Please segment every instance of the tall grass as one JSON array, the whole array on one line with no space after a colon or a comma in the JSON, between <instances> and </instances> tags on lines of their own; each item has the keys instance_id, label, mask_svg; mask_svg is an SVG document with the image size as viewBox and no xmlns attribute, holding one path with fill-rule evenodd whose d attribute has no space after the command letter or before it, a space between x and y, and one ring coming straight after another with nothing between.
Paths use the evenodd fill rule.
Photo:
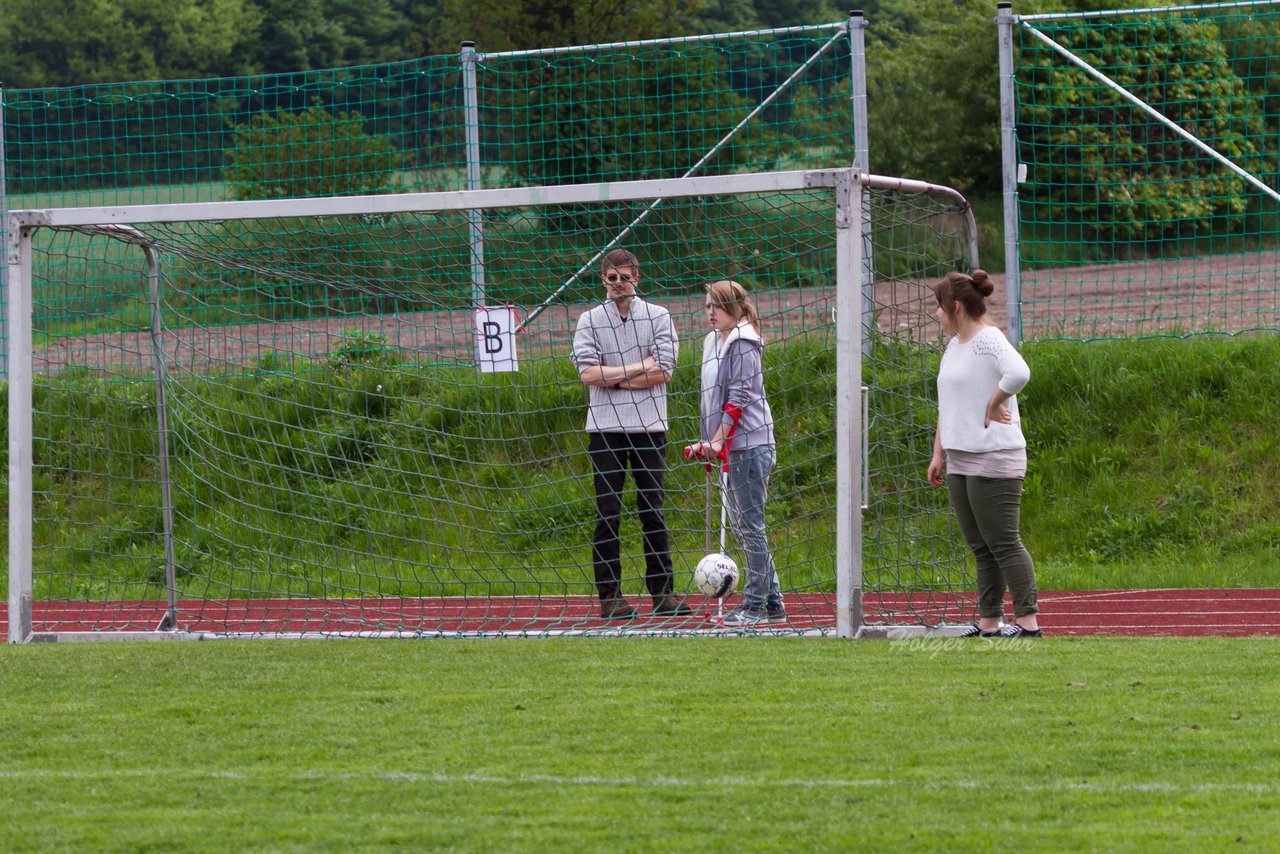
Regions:
<instances>
[{"instance_id":1,"label":"tall grass","mask_svg":"<svg viewBox=\"0 0 1280 854\"><path fill-rule=\"evenodd\" d=\"M398 364L389 354L352 347L322 365L288 367L273 358L260 370L216 379L173 375L167 392L180 580L186 593L224 597L342 590L348 594L431 595L478 585L495 594L590 590L590 536L594 507L584 431L586 394L567 359L532 360L517 374L478 375L470 368ZM154 397L150 381L112 381L81 375L44 381L35 393L38 574L54 586L45 595L150 597L163 574ZM830 577L832 435L829 402L832 371L826 344L804 341L778 348L769 377L774 404L794 413L782 451L771 516L794 587L808 588ZM667 515L680 565L691 565L704 553L705 475L700 465L669 465ZM671 457L697 436L697 347L686 347L671 395Z\"/></svg>"},{"instance_id":2,"label":"tall grass","mask_svg":"<svg viewBox=\"0 0 1280 854\"><path fill-rule=\"evenodd\" d=\"M588 591L593 498L584 440L585 394L566 359L529 362L519 374L477 375L469 369L402 365L371 352L296 371L265 370L216 379L175 378L169 395L181 583L205 596L325 591L425 595L482 583L489 592ZM1020 398L1030 450L1022 518L1024 534L1046 588L1157 586L1267 586L1280 584L1280 502L1273 484L1280 417L1280 337L1042 343L1024 347L1034 378ZM59 595L153 597L163 572L152 384L109 381L81 374L40 381L35 394L37 557ZM892 567L903 579L939 554L965 560L941 491L922 486L930 449L935 354L909 346L882 344L866 379L873 385L872 478L863 554L868 574ZM776 555L795 590L830 585L834 521L833 354L826 341L792 340L767 350L768 393L778 419L779 461L768 509ZM678 565L692 565L704 548L703 469L677 462L679 446L697 435L697 347L686 347L672 387L667 509Z\"/></svg>"},{"instance_id":3,"label":"tall grass","mask_svg":"<svg viewBox=\"0 0 1280 854\"><path fill-rule=\"evenodd\" d=\"M1264 586L1280 582L1280 492L1274 488L1280 421L1280 336L1252 338L1155 339L1087 344L1043 343L1024 348L1033 370L1033 382L1021 397L1031 451L1023 514L1027 543L1047 571L1044 579L1055 586Z\"/></svg>"}]
</instances>

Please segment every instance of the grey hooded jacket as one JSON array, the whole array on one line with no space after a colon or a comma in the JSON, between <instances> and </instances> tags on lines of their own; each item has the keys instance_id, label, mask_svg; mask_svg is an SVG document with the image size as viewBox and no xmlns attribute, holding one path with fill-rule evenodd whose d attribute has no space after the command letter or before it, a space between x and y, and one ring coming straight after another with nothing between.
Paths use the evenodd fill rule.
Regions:
<instances>
[{"instance_id":1,"label":"grey hooded jacket","mask_svg":"<svg viewBox=\"0 0 1280 854\"><path fill-rule=\"evenodd\" d=\"M740 412L737 428L730 442L730 449L740 449L775 444L772 414L765 395L762 365L763 339L749 323L743 322L723 336L714 330L703 341L702 376L702 392L700 406L701 441L711 441L721 423L733 424L734 418L731 409Z\"/></svg>"}]
</instances>

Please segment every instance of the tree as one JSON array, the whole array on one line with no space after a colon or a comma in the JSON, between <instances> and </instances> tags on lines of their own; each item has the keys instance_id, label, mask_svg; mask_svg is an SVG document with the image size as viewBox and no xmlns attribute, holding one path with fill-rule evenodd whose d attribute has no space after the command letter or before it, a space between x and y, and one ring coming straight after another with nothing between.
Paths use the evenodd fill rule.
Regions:
<instances>
[{"instance_id":1,"label":"tree","mask_svg":"<svg viewBox=\"0 0 1280 854\"><path fill-rule=\"evenodd\" d=\"M235 199L272 199L384 193L390 191L395 171L401 166L402 156L387 139L365 134L359 114L341 113L335 115L320 107L313 107L299 113L257 114L248 125L237 129L231 149L227 153L227 179Z\"/></svg>"},{"instance_id":2,"label":"tree","mask_svg":"<svg viewBox=\"0 0 1280 854\"><path fill-rule=\"evenodd\" d=\"M684 31L688 33L714 33L743 31L760 28L760 19L753 0L701 0L685 22Z\"/></svg>"},{"instance_id":3,"label":"tree","mask_svg":"<svg viewBox=\"0 0 1280 854\"><path fill-rule=\"evenodd\" d=\"M283 73L381 63L404 59L412 27L403 0L247 0L258 9L262 22L252 46L251 56L256 67L264 73Z\"/></svg>"},{"instance_id":4,"label":"tree","mask_svg":"<svg viewBox=\"0 0 1280 854\"><path fill-rule=\"evenodd\" d=\"M1186 236L1213 220L1237 229L1249 205L1245 182L1173 131L1045 51L1024 56L1018 82L1028 90L1020 139L1038 166L1027 194L1065 221L1081 223L1088 234L1102 241L1158 240ZM1271 138L1262 119L1263 107L1234 72L1213 25L1161 17L1137 27L1097 29L1077 23L1054 32L1057 40L1178 125L1256 176L1275 165L1267 163Z\"/></svg>"},{"instance_id":5,"label":"tree","mask_svg":"<svg viewBox=\"0 0 1280 854\"><path fill-rule=\"evenodd\" d=\"M244 59L246 48L258 26L258 10L247 0L100 0L0 0L0 78L10 87L27 88L150 79L241 74L251 70Z\"/></svg>"},{"instance_id":6,"label":"tree","mask_svg":"<svg viewBox=\"0 0 1280 854\"><path fill-rule=\"evenodd\" d=\"M988 0L913 0L911 10L915 17L899 14L900 27L885 25L867 30L869 150L872 171L902 175L954 186L962 191L999 192L1001 185L997 36Z\"/></svg>"},{"instance_id":7,"label":"tree","mask_svg":"<svg viewBox=\"0 0 1280 854\"><path fill-rule=\"evenodd\" d=\"M596 0L590 3L571 0L440 0L440 15L429 27L425 41L434 54L456 53L462 40L474 40L480 49L486 51L520 50L641 39L681 34L682 24L701 6L701 0L651 0L638 4L622 0Z\"/></svg>"},{"instance_id":8,"label":"tree","mask_svg":"<svg viewBox=\"0 0 1280 854\"><path fill-rule=\"evenodd\" d=\"M573 69L561 63L553 68L544 86L534 79L523 93L520 108L527 110L523 135L516 142L515 160L521 176L530 183L553 184L679 176L714 146L747 110L744 100L726 87L727 75L710 56L702 67L681 62L678 57L617 58L606 63L583 61ZM751 135L761 133L755 125L726 145L704 173L730 171Z\"/></svg>"},{"instance_id":9,"label":"tree","mask_svg":"<svg viewBox=\"0 0 1280 854\"><path fill-rule=\"evenodd\" d=\"M1223 19L1219 25L1221 41L1231 46L1230 59L1233 69L1251 92L1263 98L1265 118L1271 131L1271 137L1274 141L1280 128L1280 76L1272 72L1280 51L1280 19L1274 14L1268 15L1240 14Z\"/></svg>"},{"instance_id":10,"label":"tree","mask_svg":"<svg viewBox=\"0 0 1280 854\"><path fill-rule=\"evenodd\" d=\"M804 24L817 24L847 19L849 8L861 8L857 2L851 6L830 0L752 0L761 27L783 27Z\"/></svg>"}]
</instances>

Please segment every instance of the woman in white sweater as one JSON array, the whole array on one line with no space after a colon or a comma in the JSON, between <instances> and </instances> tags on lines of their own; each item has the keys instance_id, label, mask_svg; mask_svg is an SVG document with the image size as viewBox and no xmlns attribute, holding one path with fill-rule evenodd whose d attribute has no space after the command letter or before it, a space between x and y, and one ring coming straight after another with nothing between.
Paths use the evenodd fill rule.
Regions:
<instances>
[{"instance_id":1,"label":"woman in white sweater","mask_svg":"<svg viewBox=\"0 0 1280 854\"><path fill-rule=\"evenodd\" d=\"M1016 395L1030 380L1030 368L1002 332L987 319L985 299L994 289L986 271L974 270L972 274L952 273L934 285L937 318L950 338L942 359L938 377L939 415L927 480L936 487L945 482L964 538L976 557L979 621L966 629L965 636L1039 637L1036 579L1032 559L1022 543L1019 531L1020 500L1026 469L1026 442L1021 430ZM1014 622L1003 626L1005 588L1013 599Z\"/></svg>"}]
</instances>

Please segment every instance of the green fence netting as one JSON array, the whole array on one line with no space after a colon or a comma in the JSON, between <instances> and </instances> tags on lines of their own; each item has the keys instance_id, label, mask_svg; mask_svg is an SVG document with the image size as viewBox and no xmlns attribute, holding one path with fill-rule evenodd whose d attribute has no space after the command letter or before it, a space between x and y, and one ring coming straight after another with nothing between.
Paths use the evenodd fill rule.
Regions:
<instances>
[{"instance_id":1,"label":"green fence netting","mask_svg":"<svg viewBox=\"0 0 1280 854\"><path fill-rule=\"evenodd\" d=\"M671 310L684 345L672 395L671 446L693 440L706 282L726 275L744 283L758 303L771 345L770 391L784 452L772 483L779 571L794 606L789 631L830 630L834 585L834 309L836 220L832 190L446 211L323 216L318 197L678 177L849 165L855 159L851 33L844 24L763 33L506 54L470 52L390 66L274 77L7 93L11 208L301 198L287 217L141 225L132 240L107 230L36 230L33 269L33 594L40 608L118 601L138 610L95 612L93 628L145 628L172 575L181 601L207 615L233 600L297 599L308 618L356 606L362 631L390 628L372 601L381 597L466 597L496 631L579 630L588 612L563 610L590 597L591 480L583 449L584 388L566 358L577 314L602 298L598 253L616 242L642 256L644 297ZM923 485L914 452L931 442L929 377L938 355L926 284L968 262L968 223L959 204L890 190L867 198L879 336L863 372L877 424L868 448L874 524L865 536L867 611L881 621L953 619L968 606L969 579L941 496ZM706 548L704 470L672 465L667 508L681 584ZM548 306L519 338L520 371L495 377L476 371L475 306L514 307L523 321ZM146 246L157 260L159 339L151 339ZM489 618L490 597L522 597L539 611ZM282 631L257 612L220 630ZM160 487L160 447L171 453L172 503ZM410 624L450 632L465 624L418 621ZM628 538L628 579L641 556ZM165 559L165 531L173 530L173 565ZM163 408L168 432L152 427Z\"/></svg>"},{"instance_id":2,"label":"green fence netting","mask_svg":"<svg viewBox=\"0 0 1280 854\"><path fill-rule=\"evenodd\" d=\"M1015 80L1017 104L1017 158L1027 171L1019 190L1022 330L1027 337L1103 338L1150 334L1234 333L1280 328L1277 247L1280 242L1277 160L1280 140L1280 3L1258 2L1021 18L1015 29Z\"/></svg>"},{"instance_id":3,"label":"green fence netting","mask_svg":"<svg viewBox=\"0 0 1280 854\"><path fill-rule=\"evenodd\" d=\"M7 92L3 109L9 209L306 197L602 181L846 164L853 160L849 25L841 23L783 30L552 50L488 54L480 50L384 65L255 77L130 83ZM50 338L114 328L137 328L144 282L134 258L115 270L85 270L70 259L36 296L36 334ZM599 247L585 243L569 250L590 257ZM504 294L503 299L535 299L531 294Z\"/></svg>"}]
</instances>

